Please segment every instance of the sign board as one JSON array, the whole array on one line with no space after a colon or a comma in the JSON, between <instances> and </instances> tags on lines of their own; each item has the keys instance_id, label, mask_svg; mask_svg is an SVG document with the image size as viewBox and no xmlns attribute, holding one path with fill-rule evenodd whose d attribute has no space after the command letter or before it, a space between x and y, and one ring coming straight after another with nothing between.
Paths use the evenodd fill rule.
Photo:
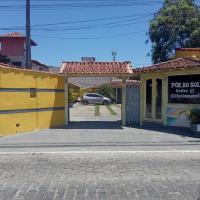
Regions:
<instances>
[{"instance_id":1,"label":"sign board","mask_svg":"<svg viewBox=\"0 0 200 200\"><path fill-rule=\"evenodd\" d=\"M200 104L200 74L196 75L189 75L173 76L169 76L168 79L168 102L170 103L189 104Z\"/></svg>"},{"instance_id":2,"label":"sign board","mask_svg":"<svg viewBox=\"0 0 200 200\"><path fill-rule=\"evenodd\" d=\"M172 126L183 127L187 127L189 128L191 123L189 118L187 114L190 110L191 109L183 108L178 108L178 104L177 107L168 107L167 110L167 126Z\"/></svg>"}]
</instances>

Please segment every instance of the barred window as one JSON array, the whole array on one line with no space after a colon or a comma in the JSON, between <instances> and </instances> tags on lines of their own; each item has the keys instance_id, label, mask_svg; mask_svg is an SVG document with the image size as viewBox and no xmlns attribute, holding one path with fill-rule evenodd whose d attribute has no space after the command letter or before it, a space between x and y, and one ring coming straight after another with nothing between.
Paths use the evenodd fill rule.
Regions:
<instances>
[{"instance_id":1,"label":"barred window","mask_svg":"<svg viewBox=\"0 0 200 200\"><path fill-rule=\"evenodd\" d=\"M30 98L36 98L36 88L30 88Z\"/></svg>"}]
</instances>

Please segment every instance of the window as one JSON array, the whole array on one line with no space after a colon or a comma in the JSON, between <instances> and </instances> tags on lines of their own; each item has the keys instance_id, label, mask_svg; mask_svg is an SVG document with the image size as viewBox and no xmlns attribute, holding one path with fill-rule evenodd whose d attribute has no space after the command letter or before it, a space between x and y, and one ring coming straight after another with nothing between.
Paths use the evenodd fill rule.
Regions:
<instances>
[{"instance_id":1,"label":"window","mask_svg":"<svg viewBox=\"0 0 200 200\"><path fill-rule=\"evenodd\" d=\"M102 96L95 94L94 93L94 97L98 97L98 98Z\"/></svg>"},{"instance_id":2,"label":"window","mask_svg":"<svg viewBox=\"0 0 200 200\"><path fill-rule=\"evenodd\" d=\"M152 79L150 79L146 81L146 118L152 118Z\"/></svg>"},{"instance_id":3,"label":"window","mask_svg":"<svg viewBox=\"0 0 200 200\"><path fill-rule=\"evenodd\" d=\"M36 88L30 88L30 98L36 98Z\"/></svg>"},{"instance_id":4,"label":"window","mask_svg":"<svg viewBox=\"0 0 200 200\"><path fill-rule=\"evenodd\" d=\"M156 79L156 119L162 119L162 79Z\"/></svg>"},{"instance_id":5,"label":"window","mask_svg":"<svg viewBox=\"0 0 200 200\"><path fill-rule=\"evenodd\" d=\"M12 62L12 65L17 66L15 67L19 67L23 65L22 64L21 62Z\"/></svg>"},{"instance_id":6,"label":"window","mask_svg":"<svg viewBox=\"0 0 200 200\"><path fill-rule=\"evenodd\" d=\"M92 94L88 94L85 96L89 97L92 97Z\"/></svg>"}]
</instances>

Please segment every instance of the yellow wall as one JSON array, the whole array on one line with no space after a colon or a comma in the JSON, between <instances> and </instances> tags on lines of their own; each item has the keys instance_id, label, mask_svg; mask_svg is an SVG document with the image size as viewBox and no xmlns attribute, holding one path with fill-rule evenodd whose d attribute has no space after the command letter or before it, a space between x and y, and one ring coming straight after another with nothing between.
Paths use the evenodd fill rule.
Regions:
<instances>
[{"instance_id":1,"label":"yellow wall","mask_svg":"<svg viewBox=\"0 0 200 200\"><path fill-rule=\"evenodd\" d=\"M140 108L140 120L141 124L145 121L156 122L160 122L164 125L169 125L168 120L169 122L169 117L167 114L169 109L172 109L180 111L189 110L189 111L193 108L200 107L200 104L177 104L173 103L173 104L168 103L168 76L183 75L199 74L200 76L200 68L196 68L198 69L188 70L164 71L156 72L143 73L140 75L141 81L141 89L140 93L141 97ZM151 79L155 82L156 78L159 78L163 80L162 91L162 119L160 120L155 119L155 115L152 119L148 119L145 117L146 91L146 80ZM153 89L152 102L156 102L156 93L155 89ZM152 104L153 113L155 113L156 106ZM183 125L185 127L189 127L189 122ZM154 85L153 83L153 88L155 88L155 84Z\"/></svg>"},{"instance_id":2,"label":"yellow wall","mask_svg":"<svg viewBox=\"0 0 200 200\"><path fill-rule=\"evenodd\" d=\"M195 50L189 50L185 51L187 50L183 50L179 49L181 50L176 50L176 54L175 58L188 57L193 57L200 58L200 49L198 50L193 51Z\"/></svg>"},{"instance_id":3,"label":"yellow wall","mask_svg":"<svg viewBox=\"0 0 200 200\"><path fill-rule=\"evenodd\" d=\"M17 69L0 66L0 136L2 136L24 132L31 131L43 128L48 128L58 126L64 124L64 109L65 105L64 100L64 77L59 76L59 75L29 70ZM30 98L30 88L36 88L36 98Z\"/></svg>"}]
</instances>

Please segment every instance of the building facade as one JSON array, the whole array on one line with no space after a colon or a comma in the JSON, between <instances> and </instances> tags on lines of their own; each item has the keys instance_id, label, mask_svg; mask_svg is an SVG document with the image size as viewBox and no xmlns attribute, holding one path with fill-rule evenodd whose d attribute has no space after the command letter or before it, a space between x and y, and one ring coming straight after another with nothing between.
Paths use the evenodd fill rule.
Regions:
<instances>
[{"instance_id":1,"label":"building facade","mask_svg":"<svg viewBox=\"0 0 200 200\"><path fill-rule=\"evenodd\" d=\"M141 97L140 106L140 123L142 124L145 122L151 122L160 123L166 126L186 127L190 127L190 120L187 114L194 108L200 108L200 49L177 49L176 54L176 58L172 60L166 62L160 63L147 67L140 69L140 78L141 84L140 93Z\"/></svg>"},{"instance_id":2,"label":"building facade","mask_svg":"<svg viewBox=\"0 0 200 200\"><path fill-rule=\"evenodd\" d=\"M16 67L23 68L23 66L26 66L26 37L20 33L16 32L12 33L3 35L0 35L0 54L1 54L7 57L10 61L10 63L9 64L14 66ZM32 46L36 46L37 44L32 40L31 39L31 44Z\"/></svg>"}]
</instances>

